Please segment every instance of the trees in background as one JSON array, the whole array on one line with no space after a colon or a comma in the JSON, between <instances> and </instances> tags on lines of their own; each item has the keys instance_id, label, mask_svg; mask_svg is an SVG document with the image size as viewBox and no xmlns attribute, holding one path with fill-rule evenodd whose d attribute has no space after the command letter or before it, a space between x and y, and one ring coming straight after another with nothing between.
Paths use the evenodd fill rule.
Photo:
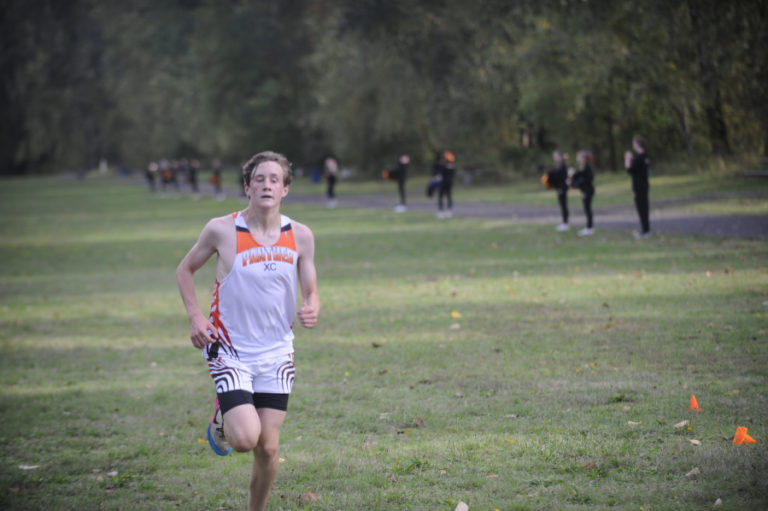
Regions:
<instances>
[{"instance_id":1,"label":"trees in background","mask_svg":"<svg viewBox=\"0 0 768 511\"><path fill-rule=\"evenodd\" d=\"M0 112L0 172L5 174L94 167L100 158L136 168L155 158L180 156L217 157L236 163L258 149L270 148L285 152L298 162L312 163L331 151L345 163L373 173L404 149L426 164L438 149L451 148L466 164L492 168L505 168L531 150L591 148L601 168L616 168L632 134L644 133L656 157L674 153L751 154L768 151L768 34L768 8L763 0L728 2L705 0L595 2L591 1L335 0L246 1L178 0L122 2L86 0L9 0L0 7Z\"/></svg>"}]
</instances>

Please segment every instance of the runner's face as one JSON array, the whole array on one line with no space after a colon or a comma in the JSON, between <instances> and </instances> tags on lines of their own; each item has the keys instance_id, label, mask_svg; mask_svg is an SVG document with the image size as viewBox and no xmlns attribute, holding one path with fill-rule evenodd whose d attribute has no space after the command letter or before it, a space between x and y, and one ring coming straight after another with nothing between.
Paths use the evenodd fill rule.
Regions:
<instances>
[{"instance_id":1,"label":"runner's face","mask_svg":"<svg viewBox=\"0 0 768 511\"><path fill-rule=\"evenodd\" d=\"M268 161L262 163L255 168L252 173L250 183L246 188L246 193L250 198L251 202L264 207L279 205L281 201L288 193L289 187L285 186L283 181L284 177L282 167L276 162Z\"/></svg>"}]
</instances>

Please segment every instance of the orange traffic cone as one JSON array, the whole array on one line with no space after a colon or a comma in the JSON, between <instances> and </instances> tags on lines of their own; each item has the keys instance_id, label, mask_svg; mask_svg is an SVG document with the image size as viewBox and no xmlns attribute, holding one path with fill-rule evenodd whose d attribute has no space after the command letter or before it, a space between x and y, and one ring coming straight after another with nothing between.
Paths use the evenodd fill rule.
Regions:
<instances>
[{"instance_id":1,"label":"orange traffic cone","mask_svg":"<svg viewBox=\"0 0 768 511\"><path fill-rule=\"evenodd\" d=\"M737 427L737 429L733 440L733 444L737 445L741 445L743 443L756 443L755 439L748 435L747 432L748 429L745 427Z\"/></svg>"},{"instance_id":2,"label":"orange traffic cone","mask_svg":"<svg viewBox=\"0 0 768 511\"><path fill-rule=\"evenodd\" d=\"M695 395L692 395L690 403L690 409L696 412L703 412L703 411L699 406L696 398Z\"/></svg>"}]
</instances>

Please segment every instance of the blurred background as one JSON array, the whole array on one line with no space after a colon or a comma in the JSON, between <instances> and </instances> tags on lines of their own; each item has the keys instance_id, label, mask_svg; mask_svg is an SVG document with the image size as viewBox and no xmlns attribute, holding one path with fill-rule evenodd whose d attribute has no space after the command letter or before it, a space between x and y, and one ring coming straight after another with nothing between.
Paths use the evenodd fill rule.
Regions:
<instances>
[{"instance_id":1,"label":"blurred background","mask_svg":"<svg viewBox=\"0 0 768 511\"><path fill-rule=\"evenodd\" d=\"M0 173L7 175L88 170L106 163L116 168L143 169L154 159L186 157L235 165L255 152L268 148L285 153L298 165L312 166L329 153L362 175L374 176L401 151L411 154L416 168L429 166L437 150L451 148L466 167L480 168L489 176L527 168L553 148L591 149L601 170L618 170L634 134L645 135L652 157L684 162L713 157L748 161L768 152L768 2L757 0L540 1L536 0L263 0L241 1L187 0L4 0L0 6L0 116Z\"/></svg>"}]
</instances>

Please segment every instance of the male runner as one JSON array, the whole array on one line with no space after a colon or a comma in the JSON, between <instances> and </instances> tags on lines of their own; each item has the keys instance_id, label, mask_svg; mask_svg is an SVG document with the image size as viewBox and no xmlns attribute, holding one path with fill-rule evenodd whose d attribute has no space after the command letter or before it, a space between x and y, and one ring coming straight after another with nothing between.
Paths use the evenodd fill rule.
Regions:
<instances>
[{"instance_id":1,"label":"male runner","mask_svg":"<svg viewBox=\"0 0 768 511\"><path fill-rule=\"evenodd\" d=\"M250 201L245 210L210 220L203 229L198 240L177 267L176 278L191 326L191 342L197 348L202 348L218 393L214 415L207 431L211 446L217 454L226 455L233 449L239 452L253 451L254 461L249 487L248 510L263 510L266 506L277 469L279 433L285 417L294 376L292 324L296 315L303 327L312 328L316 325L320 307L314 262L314 239L311 229L280 214L281 200L287 195L292 178L290 164L283 155L271 152L255 154L243 167L244 190ZM196 300L193 275L213 254L217 255L216 282L209 320L203 315ZM303 299L301 307L296 311L296 274Z\"/></svg>"}]
</instances>

